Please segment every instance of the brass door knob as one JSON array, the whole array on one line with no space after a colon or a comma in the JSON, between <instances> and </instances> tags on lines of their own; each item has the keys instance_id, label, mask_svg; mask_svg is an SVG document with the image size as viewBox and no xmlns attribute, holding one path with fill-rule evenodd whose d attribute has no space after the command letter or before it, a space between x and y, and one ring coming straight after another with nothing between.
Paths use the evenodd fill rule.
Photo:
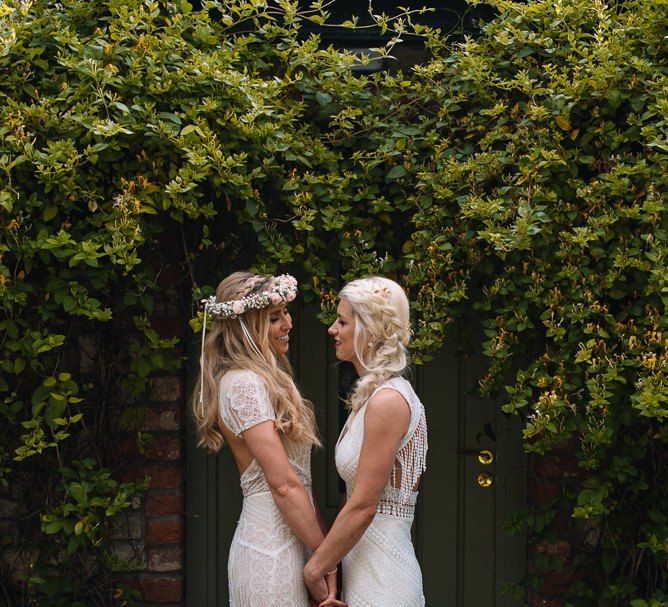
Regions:
<instances>
[{"instance_id":1,"label":"brass door knob","mask_svg":"<svg viewBox=\"0 0 668 607\"><path fill-rule=\"evenodd\" d=\"M478 454L478 459L481 464L485 465L489 465L493 463L495 459L494 452L488 449L482 449Z\"/></svg>"},{"instance_id":2,"label":"brass door knob","mask_svg":"<svg viewBox=\"0 0 668 607\"><path fill-rule=\"evenodd\" d=\"M477 481L480 487L485 488L490 487L493 483L493 479L492 475L486 472L483 472L477 475Z\"/></svg>"}]
</instances>

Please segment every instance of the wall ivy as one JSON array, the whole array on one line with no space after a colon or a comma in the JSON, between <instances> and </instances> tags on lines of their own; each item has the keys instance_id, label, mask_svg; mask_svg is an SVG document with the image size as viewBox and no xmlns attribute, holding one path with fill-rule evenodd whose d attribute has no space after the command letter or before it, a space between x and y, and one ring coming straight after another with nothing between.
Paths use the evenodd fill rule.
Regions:
<instances>
[{"instance_id":1,"label":"wall ivy","mask_svg":"<svg viewBox=\"0 0 668 607\"><path fill-rule=\"evenodd\" d=\"M411 23L411 15L379 25L395 30L395 36L422 35L430 56L414 68L355 75L352 54L320 46L316 36L300 34L304 22L326 22L325 6L299 11L294 2L206 1L197 12L186 2L6 1L0 9L0 207L0 293L3 309L0 374L0 482L15 500L36 477L50 480L33 486L29 508L1 534L3 591L10 604L111 604L106 517L127 507L138 487L116 481L107 457L105 432L116 419L142 416L134 399L143 394L150 373L176 368L175 340L154 328L157 277L166 265L178 265L195 301L215 286L221 270L253 260L260 270L292 269L301 277L306 299L320 301L327 319L341 280L377 272L399 278L410 292L415 314L414 355L419 363L440 347L453 320L475 318L484 324L489 368L480 381L481 394L499 396L505 412L523 416L527 449L540 455L566 443L578 459L578 471L548 510L520 513L505 526L531 525L535 543L558 538L562 513L582 521L583 541L573 547L572 566L586 566L592 575L577 577L566 591L573 606L666 604L668 390L666 382L666 200L668 165L665 34L668 16L664 0L633 0L609 5L583 0L520 3L490 0L497 14L476 37L453 44L438 32ZM91 366L77 362L88 336L99 336L104 345ZM544 572L565 566L553 559L537 559L537 569L526 582L540 592ZM103 567L81 567L91 559Z\"/></svg>"}]
</instances>

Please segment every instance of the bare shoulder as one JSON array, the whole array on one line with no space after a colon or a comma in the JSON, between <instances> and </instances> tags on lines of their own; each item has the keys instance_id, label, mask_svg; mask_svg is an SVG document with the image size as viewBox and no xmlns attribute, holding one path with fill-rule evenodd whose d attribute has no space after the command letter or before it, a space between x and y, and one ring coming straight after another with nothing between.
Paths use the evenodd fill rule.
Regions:
<instances>
[{"instance_id":1,"label":"bare shoulder","mask_svg":"<svg viewBox=\"0 0 668 607\"><path fill-rule=\"evenodd\" d=\"M389 388L383 388L376 393L369 401L367 405L366 418L375 421L382 423L388 423L404 425L409 423L410 419L410 406L401 394L396 390Z\"/></svg>"}]
</instances>

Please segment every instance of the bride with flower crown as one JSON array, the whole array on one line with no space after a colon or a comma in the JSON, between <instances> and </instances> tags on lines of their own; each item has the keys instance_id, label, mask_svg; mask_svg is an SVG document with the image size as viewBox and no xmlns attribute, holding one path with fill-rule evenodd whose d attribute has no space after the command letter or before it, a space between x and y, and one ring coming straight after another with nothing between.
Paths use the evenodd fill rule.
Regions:
<instances>
[{"instance_id":1,"label":"bride with flower crown","mask_svg":"<svg viewBox=\"0 0 668 607\"><path fill-rule=\"evenodd\" d=\"M309 607L309 598L302 574L308 550L314 551L323 543L324 533L315 511L312 496L310 462L312 446L319 445L312 404L301 396L293 380L287 355L292 321L285 304L295 299L298 282L289 275L271 277L237 271L220 283L214 296L204 301L204 320L201 360L201 375L193 394L193 406L200 446L214 453L228 443L239 470L243 501L242 511L230 549L228 564L230 607ZM346 606L336 599L336 567L323 571L311 598L322 607ZM207 320L213 319L207 334Z\"/></svg>"}]
</instances>

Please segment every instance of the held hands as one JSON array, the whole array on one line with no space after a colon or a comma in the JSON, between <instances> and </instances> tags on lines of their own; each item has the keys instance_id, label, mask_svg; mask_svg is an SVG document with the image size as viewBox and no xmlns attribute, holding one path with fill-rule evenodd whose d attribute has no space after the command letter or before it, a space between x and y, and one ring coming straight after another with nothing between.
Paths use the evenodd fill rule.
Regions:
<instances>
[{"instance_id":1,"label":"held hands","mask_svg":"<svg viewBox=\"0 0 668 607\"><path fill-rule=\"evenodd\" d=\"M348 607L346 603L338 600L334 597L329 597L329 598L318 605L318 607Z\"/></svg>"},{"instance_id":2,"label":"held hands","mask_svg":"<svg viewBox=\"0 0 668 607\"><path fill-rule=\"evenodd\" d=\"M310 595L315 605L319 605L329 598L329 589L324 576L313 570L313 568L309 561L304 567L303 572L304 580Z\"/></svg>"},{"instance_id":3,"label":"held hands","mask_svg":"<svg viewBox=\"0 0 668 607\"><path fill-rule=\"evenodd\" d=\"M327 599L318 605L318 607L347 607L346 603L336 599L337 593L337 575L335 570L334 572L326 575L326 580L328 591L328 595Z\"/></svg>"},{"instance_id":4,"label":"held hands","mask_svg":"<svg viewBox=\"0 0 668 607\"><path fill-rule=\"evenodd\" d=\"M312 602L311 604L318 607L347 607L347 604L336 599L337 589L336 576L336 572L329 574L320 574L312 570L308 562L303 570L305 583L308 589Z\"/></svg>"}]
</instances>

